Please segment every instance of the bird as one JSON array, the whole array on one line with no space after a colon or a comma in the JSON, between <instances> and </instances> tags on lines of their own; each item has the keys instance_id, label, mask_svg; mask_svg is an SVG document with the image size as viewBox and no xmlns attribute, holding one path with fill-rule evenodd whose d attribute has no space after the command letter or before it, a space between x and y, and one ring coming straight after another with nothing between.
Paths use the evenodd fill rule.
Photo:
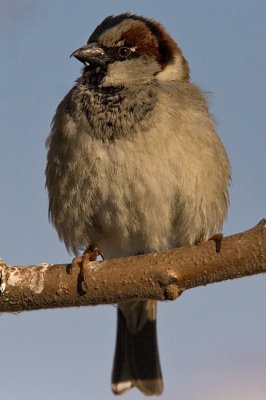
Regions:
<instances>
[{"instance_id":1,"label":"bird","mask_svg":"<svg viewBox=\"0 0 266 400\"><path fill-rule=\"evenodd\" d=\"M84 46L78 48L71 55L83 64L81 75L57 107L46 144L47 148L46 185L48 191L50 219L68 250L76 255L88 249L98 248L106 259L166 251L172 248L193 245L209 239L214 235L220 233L228 211L229 201L228 189L231 178L231 167L225 148L216 131L216 124L210 112L208 95L196 84L191 82L189 65L181 49L162 24L152 19L130 13L107 16L95 29ZM120 394L134 387L146 395L160 395L163 391L163 381L158 350L156 325L157 303L151 299L141 299L118 304L117 336L112 374L112 390L114 394Z\"/></svg>"}]
</instances>

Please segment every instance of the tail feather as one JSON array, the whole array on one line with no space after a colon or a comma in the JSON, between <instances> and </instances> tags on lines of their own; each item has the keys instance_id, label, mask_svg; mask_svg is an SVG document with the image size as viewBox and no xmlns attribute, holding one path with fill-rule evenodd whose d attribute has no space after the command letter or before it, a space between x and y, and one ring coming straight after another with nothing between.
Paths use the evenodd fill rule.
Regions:
<instances>
[{"instance_id":1,"label":"tail feather","mask_svg":"<svg viewBox=\"0 0 266 400\"><path fill-rule=\"evenodd\" d=\"M141 313L144 315L132 315L132 319L137 320L144 320L144 316L147 315L147 301L141 301L142 305L138 304L137 310L131 310L135 307L130 307L125 311L123 306L123 313L118 307L118 314L117 337L112 378L112 389L115 394L120 394L129 389L135 386L146 395L160 395L163 390L163 383L161 370L157 343L156 322L156 318L150 319L146 318L145 322L140 325L140 329L132 331L132 327L128 328L130 317L130 313ZM151 307L156 307L156 303L149 301Z\"/></svg>"}]
</instances>

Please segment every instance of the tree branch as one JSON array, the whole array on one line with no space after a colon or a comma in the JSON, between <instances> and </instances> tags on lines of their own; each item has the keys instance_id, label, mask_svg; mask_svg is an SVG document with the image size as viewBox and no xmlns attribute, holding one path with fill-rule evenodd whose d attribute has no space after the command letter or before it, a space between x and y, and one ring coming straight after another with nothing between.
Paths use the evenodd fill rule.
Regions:
<instances>
[{"instance_id":1,"label":"tree branch","mask_svg":"<svg viewBox=\"0 0 266 400\"><path fill-rule=\"evenodd\" d=\"M86 280L87 290L84 289L81 272L79 266L74 266L70 274L70 264L43 264L31 266L9 266L0 260L0 312L11 312L50 308L68 307L103 304L111 304L145 298L161 300L174 300L185 290L212 283L266 272L266 221L265 219L253 228L244 232L223 238L221 251L216 254L214 242L210 241L197 246L186 247L175 249L162 253L147 254L142 256L115 259L102 262L91 262L86 272Z\"/></svg>"}]
</instances>

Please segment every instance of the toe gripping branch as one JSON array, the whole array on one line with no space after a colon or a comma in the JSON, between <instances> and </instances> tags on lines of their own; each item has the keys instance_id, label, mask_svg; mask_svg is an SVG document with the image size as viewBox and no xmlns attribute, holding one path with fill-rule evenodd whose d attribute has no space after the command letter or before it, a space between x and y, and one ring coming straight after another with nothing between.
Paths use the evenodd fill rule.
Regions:
<instances>
[{"instance_id":1,"label":"toe gripping branch","mask_svg":"<svg viewBox=\"0 0 266 400\"><path fill-rule=\"evenodd\" d=\"M72 264L69 266L68 273L72 273L73 268L77 265L80 269L78 276L77 283L77 290L80 295L83 295L87 293L88 289L87 278L88 280L87 273L90 262L95 261L99 255L103 260L103 256L100 250L96 247L89 246L84 252L82 256L75 257L72 261Z\"/></svg>"},{"instance_id":2,"label":"toe gripping branch","mask_svg":"<svg viewBox=\"0 0 266 400\"><path fill-rule=\"evenodd\" d=\"M221 249L222 239L223 239L223 235L222 233L219 233L215 234L209 238L209 241L212 240L215 242L216 248L216 252L219 253Z\"/></svg>"}]
</instances>

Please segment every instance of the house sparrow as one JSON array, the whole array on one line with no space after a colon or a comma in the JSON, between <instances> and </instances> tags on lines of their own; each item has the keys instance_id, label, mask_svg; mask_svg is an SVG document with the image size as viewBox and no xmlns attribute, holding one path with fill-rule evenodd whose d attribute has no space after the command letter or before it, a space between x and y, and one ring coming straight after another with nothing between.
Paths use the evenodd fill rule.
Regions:
<instances>
[{"instance_id":1,"label":"house sparrow","mask_svg":"<svg viewBox=\"0 0 266 400\"><path fill-rule=\"evenodd\" d=\"M162 251L175 247L190 245L209 238L220 231L228 209L228 186L230 179L230 166L226 152L215 130L215 124L209 112L205 94L190 81L189 66L178 45L158 22L141 16L126 13L116 16L109 16L94 30L86 45L76 50L72 55L84 64L82 75L57 108L50 135L47 140L48 152L46 174L46 184L49 195L49 214L60 238L64 241L67 248L75 253L90 248L98 247L106 258L110 258ZM162 394L163 383L157 346L156 329L156 302L151 299L118 304L118 318L117 339L112 377L112 391L119 394L134 386L147 395Z\"/></svg>"}]
</instances>

